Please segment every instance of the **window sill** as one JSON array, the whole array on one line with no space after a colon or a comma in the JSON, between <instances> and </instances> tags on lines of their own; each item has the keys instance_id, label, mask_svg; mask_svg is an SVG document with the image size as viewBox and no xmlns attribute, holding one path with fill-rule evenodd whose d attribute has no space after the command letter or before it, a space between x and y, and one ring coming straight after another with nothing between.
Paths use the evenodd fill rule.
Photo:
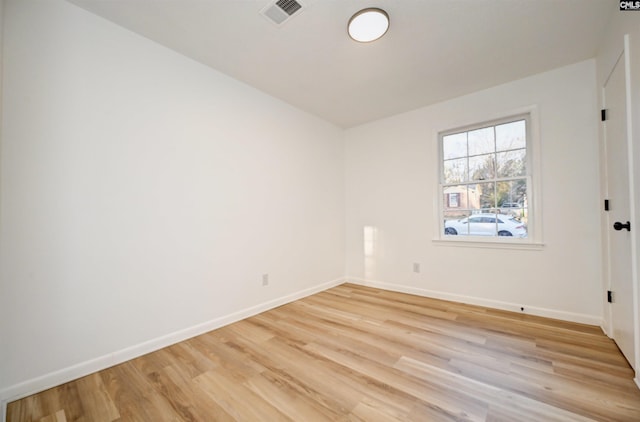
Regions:
<instances>
[{"instance_id":1,"label":"window sill","mask_svg":"<svg viewBox=\"0 0 640 422\"><path fill-rule=\"evenodd\" d=\"M457 238L447 239L432 239L433 245L440 246L461 247L476 248L526 250L531 250L538 251L543 250L545 245L542 243L537 243L529 241L523 241L518 239L508 240L491 240L479 238L464 238L466 239Z\"/></svg>"}]
</instances>

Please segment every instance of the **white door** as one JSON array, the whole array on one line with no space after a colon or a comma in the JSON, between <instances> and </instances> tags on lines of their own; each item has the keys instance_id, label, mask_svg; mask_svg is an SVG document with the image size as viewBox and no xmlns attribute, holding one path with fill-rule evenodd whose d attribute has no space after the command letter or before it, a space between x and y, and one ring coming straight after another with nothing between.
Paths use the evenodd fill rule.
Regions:
<instances>
[{"instance_id":1,"label":"white door","mask_svg":"<svg viewBox=\"0 0 640 422\"><path fill-rule=\"evenodd\" d=\"M631 233L626 226L630 218L629 150L627 136L625 64L625 57L623 53L606 81L604 88L604 98L606 113L604 128L607 172L606 171L609 206L607 214L607 238L609 250L609 281L612 294L611 313L612 337L631 365L635 368L634 355L634 332L631 245ZM640 227L632 227L631 230L638 230Z\"/></svg>"}]
</instances>

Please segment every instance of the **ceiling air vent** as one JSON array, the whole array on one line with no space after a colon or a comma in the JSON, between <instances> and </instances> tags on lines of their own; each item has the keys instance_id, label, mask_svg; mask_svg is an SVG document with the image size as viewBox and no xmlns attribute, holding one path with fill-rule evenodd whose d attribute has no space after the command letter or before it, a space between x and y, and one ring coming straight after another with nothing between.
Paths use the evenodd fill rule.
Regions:
<instances>
[{"instance_id":1,"label":"ceiling air vent","mask_svg":"<svg viewBox=\"0 0 640 422\"><path fill-rule=\"evenodd\" d=\"M269 19L269 20L278 25L282 24L290 18L302 8L301 4L295 0L279 0L274 3L271 3L264 8L260 13Z\"/></svg>"}]
</instances>

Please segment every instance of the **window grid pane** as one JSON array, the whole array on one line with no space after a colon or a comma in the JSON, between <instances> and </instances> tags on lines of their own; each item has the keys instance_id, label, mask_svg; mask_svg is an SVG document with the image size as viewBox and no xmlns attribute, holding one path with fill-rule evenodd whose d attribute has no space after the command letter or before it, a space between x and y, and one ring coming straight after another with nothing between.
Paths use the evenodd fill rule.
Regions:
<instances>
[{"instance_id":1,"label":"window grid pane","mask_svg":"<svg viewBox=\"0 0 640 422\"><path fill-rule=\"evenodd\" d=\"M448 159L464 157L468 156L467 143L467 135L466 131L461 133L444 136L442 141L443 147L443 159Z\"/></svg>"},{"instance_id":2,"label":"window grid pane","mask_svg":"<svg viewBox=\"0 0 640 422\"><path fill-rule=\"evenodd\" d=\"M526 148L526 120L520 120L495 126L496 134L497 151L504 151L514 149Z\"/></svg>"}]
</instances>

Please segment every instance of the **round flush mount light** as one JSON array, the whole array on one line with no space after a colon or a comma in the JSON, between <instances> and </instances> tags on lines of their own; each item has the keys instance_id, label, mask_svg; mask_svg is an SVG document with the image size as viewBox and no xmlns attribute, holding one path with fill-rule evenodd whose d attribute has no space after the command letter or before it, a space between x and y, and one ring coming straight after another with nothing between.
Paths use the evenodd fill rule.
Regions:
<instances>
[{"instance_id":1,"label":"round flush mount light","mask_svg":"<svg viewBox=\"0 0 640 422\"><path fill-rule=\"evenodd\" d=\"M362 10L361 10L352 16L348 24L348 32L350 37L356 41L365 43L374 41L382 37L387 31L389 27L389 16L384 10L377 8L367 8Z\"/></svg>"}]
</instances>

